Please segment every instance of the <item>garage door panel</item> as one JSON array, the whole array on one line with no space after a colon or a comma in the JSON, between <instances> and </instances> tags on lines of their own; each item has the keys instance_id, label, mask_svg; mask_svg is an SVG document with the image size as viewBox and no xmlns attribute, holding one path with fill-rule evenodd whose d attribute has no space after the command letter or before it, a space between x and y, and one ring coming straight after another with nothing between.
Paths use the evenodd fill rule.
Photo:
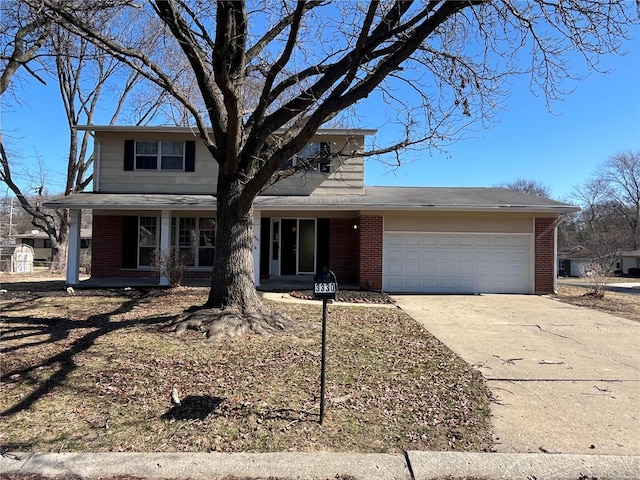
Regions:
<instances>
[{"instance_id":1,"label":"garage door panel","mask_svg":"<svg viewBox=\"0 0 640 480\"><path fill-rule=\"evenodd\" d=\"M458 261L465 262L472 262L474 259L475 255L473 251L460 251L458 255Z\"/></svg>"},{"instance_id":2,"label":"garage door panel","mask_svg":"<svg viewBox=\"0 0 640 480\"><path fill-rule=\"evenodd\" d=\"M411 250L406 250L405 255L405 260L410 261L420 261L422 255L420 250L416 250L410 249Z\"/></svg>"},{"instance_id":3,"label":"garage door panel","mask_svg":"<svg viewBox=\"0 0 640 480\"><path fill-rule=\"evenodd\" d=\"M422 245L425 246L435 246L439 244L439 240L438 237L430 236L428 237L422 237Z\"/></svg>"},{"instance_id":4,"label":"garage door panel","mask_svg":"<svg viewBox=\"0 0 640 480\"><path fill-rule=\"evenodd\" d=\"M452 262L456 260L456 253L453 251L448 250L446 251L441 251L438 257L438 260L442 262Z\"/></svg>"},{"instance_id":5,"label":"garage door panel","mask_svg":"<svg viewBox=\"0 0 640 480\"><path fill-rule=\"evenodd\" d=\"M385 234L384 244L383 287L386 291L426 293L531 293L532 287L530 254L530 236L496 234L478 235L456 234L448 235L422 234L390 234Z\"/></svg>"},{"instance_id":6,"label":"garage door panel","mask_svg":"<svg viewBox=\"0 0 640 480\"><path fill-rule=\"evenodd\" d=\"M404 272L403 263L401 262L397 262L395 263L388 263L384 265L384 269L383 270L384 274L390 278L391 278L396 275L402 275Z\"/></svg>"},{"instance_id":7,"label":"garage door panel","mask_svg":"<svg viewBox=\"0 0 640 480\"><path fill-rule=\"evenodd\" d=\"M515 247L517 246L520 247L524 249L528 249L529 247L529 239L526 237L510 237L511 239L511 245Z\"/></svg>"},{"instance_id":8,"label":"garage door panel","mask_svg":"<svg viewBox=\"0 0 640 480\"><path fill-rule=\"evenodd\" d=\"M439 272L438 264L434 263L423 263L422 266L422 273L426 276L436 276L440 273Z\"/></svg>"},{"instance_id":9,"label":"garage door panel","mask_svg":"<svg viewBox=\"0 0 640 480\"><path fill-rule=\"evenodd\" d=\"M408 246L421 246L422 244L422 237L420 236L406 236L405 239L405 245Z\"/></svg>"},{"instance_id":10,"label":"garage door panel","mask_svg":"<svg viewBox=\"0 0 640 480\"><path fill-rule=\"evenodd\" d=\"M446 246L457 246L458 244L458 239L459 238L451 236L453 237L441 237L440 242L441 245Z\"/></svg>"},{"instance_id":11,"label":"garage door panel","mask_svg":"<svg viewBox=\"0 0 640 480\"><path fill-rule=\"evenodd\" d=\"M460 237L462 238L458 238L458 245L461 246L475 246L475 239L472 237Z\"/></svg>"},{"instance_id":12,"label":"garage door panel","mask_svg":"<svg viewBox=\"0 0 640 480\"><path fill-rule=\"evenodd\" d=\"M413 263L414 264L409 264L405 266L404 273L408 275L420 275L422 272L420 266L422 265Z\"/></svg>"},{"instance_id":13,"label":"garage door panel","mask_svg":"<svg viewBox=\"0 0 640 480\"><path fill-rule=\"evenodd\" d=\"M391 236L384 240L389 247L399 246L403 246L404 244L404 237L398 236Z\"/></svg>"},{"instance_id":14,"label":"garage door panel","mask_svg":"<svg viewBox=\"0 0 640 480\"><path fill-rule=\"evenodd\" d=\"M403 251L399 249L391 248L389 248L386 252L387 260L391 262L399 262L404 260L403 255Z\"/></svg>"}]
</instances>

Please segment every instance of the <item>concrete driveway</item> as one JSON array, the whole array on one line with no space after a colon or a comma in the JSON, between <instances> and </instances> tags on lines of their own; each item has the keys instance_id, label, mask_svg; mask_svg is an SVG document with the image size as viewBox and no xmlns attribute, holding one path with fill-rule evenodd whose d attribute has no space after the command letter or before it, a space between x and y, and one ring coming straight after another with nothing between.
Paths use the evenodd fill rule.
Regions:
<instances>
[{"instance_id":1,"label":"concrete driveway","mask_svg":"<svg viewBox=\"0 0 640 480\"><path fill-rule=\"evenodd\" d=\"M475 296L399 295L394 297L400 307L440 340L483 374L494 397L492 404L494 438L498 452L519 452L580 453L621 455L640 454L640 323L603 313L562 303L549 298L529 295L479 295Z\"/></svg>"}]
</instances>

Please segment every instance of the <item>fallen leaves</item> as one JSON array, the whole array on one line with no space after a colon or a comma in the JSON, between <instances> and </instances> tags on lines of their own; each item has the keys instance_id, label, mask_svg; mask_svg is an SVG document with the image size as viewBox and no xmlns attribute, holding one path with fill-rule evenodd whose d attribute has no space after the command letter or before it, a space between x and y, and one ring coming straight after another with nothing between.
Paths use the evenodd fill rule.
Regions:
<instances>
[{"instance_id":1,"label":"fallen leaves","mask_svg":"<svg viewBox=\"0 0 640 480\"><path fill-rule=\"evenodd\" d=\"M94 297L85 292L65 298L64 310L54 297L28 298L30 316L15 296L3 305L3 382L0 392L2 409L17 408L17 413L0 418L4 446L27 445L31 450L140 451L342 451L391 452L414 449L490 450L489 395L480 375L398 309L331 305L328 322L327 411L323 426L318 425L321 324L321 306L291 303L271 304L297 322L296 335L256 336L226 339L211 345L194 331L177 337L163 331L186 307L204 302L206 291L184 289L150 294L135 291ZM30 406L20 409L20 401L36 394L37 399ZM179 391L180 404L169 400L173 386ZM52 359L66 358L65 365Z\"/></svg>"}]
</instances>

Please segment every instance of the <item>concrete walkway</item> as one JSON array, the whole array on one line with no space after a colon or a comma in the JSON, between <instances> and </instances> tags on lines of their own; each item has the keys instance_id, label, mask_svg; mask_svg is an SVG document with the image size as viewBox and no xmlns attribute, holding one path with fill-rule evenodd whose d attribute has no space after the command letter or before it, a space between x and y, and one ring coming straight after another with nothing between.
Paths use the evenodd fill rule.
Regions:
<instances>
[{"instance_id":1,"label":"concrete walkway","mask_svg":"<svg viewBox=\"0 0 640 480\"><path fill-rule=\"evenodd\" d=\"M588 309L572 306L545 297L509 295L451 296L406 296L395 296L399 306L456 353L482 372L494 397L492 409L496 448L500 452L516 453L535 452L585 454L640 455L640 323Z\"/></svg>"}]
</instances>

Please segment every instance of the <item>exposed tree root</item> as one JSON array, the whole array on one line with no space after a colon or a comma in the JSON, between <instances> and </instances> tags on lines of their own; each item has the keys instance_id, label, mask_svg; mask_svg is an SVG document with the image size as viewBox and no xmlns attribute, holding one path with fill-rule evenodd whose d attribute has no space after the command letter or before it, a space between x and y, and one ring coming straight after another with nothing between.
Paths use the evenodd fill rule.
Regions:
<instances>
[{"instance_id":1,"label":"exposed tree root","mask_svg":"<svg viewBox=\"0 0 640 480\"><path fill-rule=\"evenodd\" d=\"M264 306L261 308L250 311L243 311L235 307L228 307L223 309L206 307L195 309L191 309L179 318L172 326L172 331L179 335L190 329L203 333L208 340L216 340L226 337L235 337L250 334L269 336L285 333L290 333L295 323L288 317Z\"/></svg>"}]
</instances>

